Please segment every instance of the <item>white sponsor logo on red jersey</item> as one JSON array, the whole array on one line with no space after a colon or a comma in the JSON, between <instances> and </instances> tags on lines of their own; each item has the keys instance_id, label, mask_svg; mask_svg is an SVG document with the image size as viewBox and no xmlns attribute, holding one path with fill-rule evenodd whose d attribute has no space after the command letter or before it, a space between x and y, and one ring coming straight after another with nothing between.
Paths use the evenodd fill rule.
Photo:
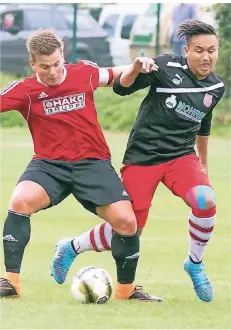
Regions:
<instances>
[{"instance_id":1,"label":"white sponsor logo on red jersey","mask_svg":"<svg viewBox=\"0 0 231 330\"><path fill-rule=\"evenodd\" d=\"M78 93L80 94L76 94L68 96L60 97L43 101L43 107L46 115L52 115L58 113L66 112L83 109L84 108L86 104L85 99L85 93Z\"/></svg>"}]
</instances>

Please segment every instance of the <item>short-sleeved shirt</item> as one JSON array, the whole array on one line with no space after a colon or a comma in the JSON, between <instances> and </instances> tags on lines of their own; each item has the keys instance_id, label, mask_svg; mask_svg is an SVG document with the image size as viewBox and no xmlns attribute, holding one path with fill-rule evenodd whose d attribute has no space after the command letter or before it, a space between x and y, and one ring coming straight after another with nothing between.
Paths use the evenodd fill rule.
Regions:
<instances>
[{"instance_id":1,"label":"short-sleeved shirt","mask_svg":"<svg viewBox=\"0 0 231 330\"><path fill-rule=\"evenodd\" d=\"M13 81L2 89L0 95L1 112L13 110L18 110L27 122L31 133L34 145L34 158L55 160L74 161L90 158L103 159L110 160L110 152L106 142L100 125L98 121L97 113L94 101L94 91L100 86L109 84L113 78L112 69L100 68L94 63L87 61L81 61L76 64L71 64L65 65L63 76L59 84L53 87L47 85L40 80L38 76L34 75L21 81Z\"/></svg>"},{"instance_id":2,"label":"short-sleeved shirt","mask_svg":"<svg viewBox=\"0 0 231 330\"><path fill-rule=\"evenodd\" d=\"M186 58L167 54L155 58L155 62L159 67L158 71L146 74L140 73L133 84L129 87L123 87L120 83L120 76L116 79L113 87L115 92L120 95L129 95L142 88L150 87L147 95L141 104L135 123L131 131L124 157L123 163L147 165L159 164L173 159L182 156L195 153L194 147L196 136L199 135L206 136L210 134L212 111L221 98L224 92L224 84L221 78L215 73L210 73L206 79L202 80L198 80L192 71L188 67Z\"/></svg>"}]
</instances>

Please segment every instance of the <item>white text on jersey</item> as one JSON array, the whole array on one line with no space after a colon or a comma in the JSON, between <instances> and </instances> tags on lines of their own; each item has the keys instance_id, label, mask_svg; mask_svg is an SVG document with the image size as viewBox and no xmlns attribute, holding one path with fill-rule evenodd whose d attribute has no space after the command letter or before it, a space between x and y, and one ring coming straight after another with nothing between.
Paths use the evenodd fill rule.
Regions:
<instances>
[{"instance_id":1,"label":"white text on jersey","mask_svg":"<svg viewBox=\"0 0 231 330\"><path fill-rule=\"evenodd\" d=\"M44 101L43 102L43 107L46 115L52 115L58 113L66 112L83 109L85 106L85 93L78 93L80 94L76 94L68 96L56 98Z\"/></svg>"}]
</instances>

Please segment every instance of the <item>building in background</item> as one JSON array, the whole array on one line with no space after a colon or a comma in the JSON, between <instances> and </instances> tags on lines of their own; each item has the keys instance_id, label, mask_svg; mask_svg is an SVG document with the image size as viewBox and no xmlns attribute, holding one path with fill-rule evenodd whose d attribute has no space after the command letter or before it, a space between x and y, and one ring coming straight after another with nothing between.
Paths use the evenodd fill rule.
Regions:
<instances>
[{"instance_id":1,"label":"building in background","mask_svg":"<svg viewBox=\"0 0 231 330\"><path fill-rule=\"evenodd\" d=\"M110 4L103 7L99 17L99 23L107 33L110 46L110 49L114 64L117 65L124 64L128 64L131 62L130 53L130 46L131 42L130 37L131 30L136 19L148 8L148 4Z\"/></svg>"},{"instance_id":2,"label":"building in background","mask_svg":"<svg viewBox=\"0 0 231 330\"><path fill-rule=\"evenodd\" d=\"M153 3L148 6L143 14L139 15L134 24L131 31L130 37L131 41L130 46L130 59L132 60L141 54L152 57L155 56L156 36L156 27L157 19L156 15L157 9L157 3ZM161 3L160 20L160 54L168 53L172 53L171 46L169 39L169 31L172 13L177 4L171 3ZM198 19L212 25L216 28L217 26L215 19L215 15L212 6L214 4L208 4L204 5L196 4L197 15Z\"/></svg>"}]
</instances>

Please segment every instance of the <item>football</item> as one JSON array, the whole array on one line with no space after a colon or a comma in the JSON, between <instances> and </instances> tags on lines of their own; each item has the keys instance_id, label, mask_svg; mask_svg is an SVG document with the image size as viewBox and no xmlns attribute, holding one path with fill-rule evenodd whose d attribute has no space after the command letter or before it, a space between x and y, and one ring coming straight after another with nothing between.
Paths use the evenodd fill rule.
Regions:
<instances>
[{"instance_id":1,"label":"football","mask_svg":"<svg viewBox=\"0 0 231 330\"><path fill-rule=\"evenodd\" d=\"M112 279L108 272L100 267L96 266L90 266L82 268L79 272L77 272L73 278L73 282L71 288L72 293L74 298L78 301L84 303L103 304L107 302L111 296L112 292Z\"/></svg>"}]
</instances>

